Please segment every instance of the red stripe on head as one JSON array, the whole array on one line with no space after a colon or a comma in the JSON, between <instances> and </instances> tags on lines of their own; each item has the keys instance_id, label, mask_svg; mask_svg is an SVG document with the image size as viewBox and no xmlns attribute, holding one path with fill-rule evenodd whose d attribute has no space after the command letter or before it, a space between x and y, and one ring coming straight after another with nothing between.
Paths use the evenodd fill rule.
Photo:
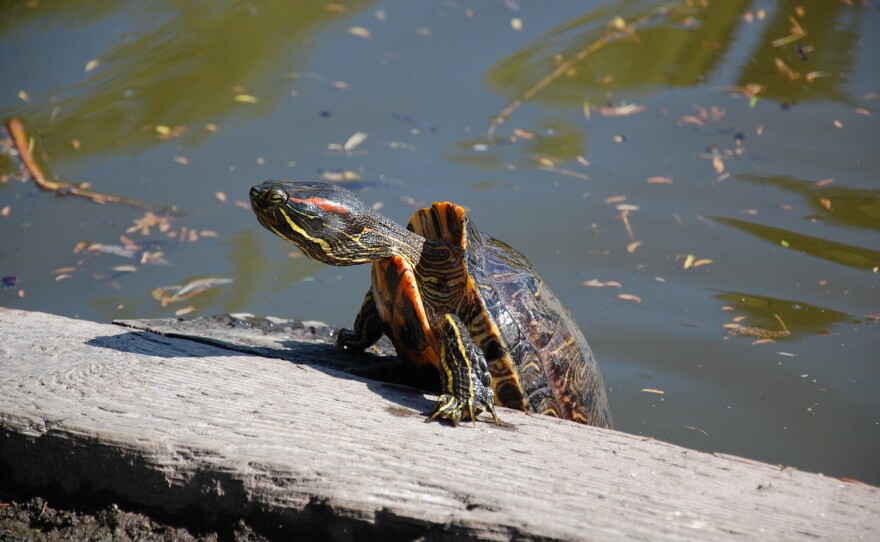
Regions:
<instances>
[{"instance_id":1,"label":"red stripe on head","mask_svg":"<svg viewBox=\"0 0 880 542\"><path fill-rule=\"evenodd\" d=\"M314 205L325 211L343 215L348 213L349 209L345 206L328 199L317 197L312 197L307 199L291 198L292 201L300 203L305 203Z\"/></svg>"}]
</instances>

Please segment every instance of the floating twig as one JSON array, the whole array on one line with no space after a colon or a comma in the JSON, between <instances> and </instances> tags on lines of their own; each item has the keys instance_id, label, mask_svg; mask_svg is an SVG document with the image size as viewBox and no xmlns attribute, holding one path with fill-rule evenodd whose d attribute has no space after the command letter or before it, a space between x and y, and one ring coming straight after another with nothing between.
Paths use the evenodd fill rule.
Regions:
<instances>
[{"instance_id":1,"label":"floating twig","mask_svg":"<svg viewBox=\"0 0 880 542\"><path fill-rule=\"evenodd\" d=\"M36 144L36 139L28 134L22 122L17 118L12 118L6 122L6 127L18 151L20 158L28 173L34 180L37 186L44 190L87 198L99 204L116 203L133 207L150 209L156 207L137 200L109 194L102 193L82 188L71 183L55 181L51 180L34 158L33 151Z\"/></svg>"},{"instance_id":2,"label":"floating twig","mask_svg":"<svg viewBox=\"0 0 880 542\"><path fill-rule=\"evenodd\" d=\"M575 65L583 61L591 55L606 46L625 37L633 36L637 28L644 26L657 17L667 14L675 10L677 6L658 8L628 24L620 17L614 18L610 24L612 31L607 33L601 38L589 45L558 65L552 72L544 77L504 107L491 121L488 131L489 140L493 138L498 125L502 123L515 111L526 102L532 98L557 79L565 74Z\"/></svg>"}]
</instances>

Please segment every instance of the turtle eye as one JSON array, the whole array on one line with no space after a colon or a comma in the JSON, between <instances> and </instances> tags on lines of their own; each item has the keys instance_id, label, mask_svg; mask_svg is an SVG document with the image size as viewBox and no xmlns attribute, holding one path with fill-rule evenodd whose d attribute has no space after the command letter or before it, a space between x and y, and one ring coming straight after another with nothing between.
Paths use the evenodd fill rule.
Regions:
<instances>
[{"instance_id":1,"label":"turtle eye","mask_svg":"<svg viewBox=\"0 0 880 542\"><path fill-rule=\"evenodd\" d=\"M288 196L285 192L278 190L274 190L268 195L268 200L271 205L278 206L284 204L287 200Z\"/></svg>"}]
</instances>

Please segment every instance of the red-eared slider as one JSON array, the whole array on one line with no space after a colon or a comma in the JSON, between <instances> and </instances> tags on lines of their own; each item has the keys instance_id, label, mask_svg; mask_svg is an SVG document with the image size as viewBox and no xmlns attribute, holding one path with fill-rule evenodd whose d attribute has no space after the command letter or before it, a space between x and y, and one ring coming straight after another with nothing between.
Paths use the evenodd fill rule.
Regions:
<instances>
[{"instance_id":1,"label":"red-eared slider","mask_svg":"<svg viewBox=\"0 0 880 542\"><path fill-rule=\"evenodd\" d=\"M601 373L584 336L569 313L536 273L526 258L505 243L477 231L463 208L453 203L438 203L415 212L406 229L369 208L349 190L333 184L267 181L250 189L251 205L261 225L298 246L310 258L331 265L342 266L372 263L372 283L351 330L340 330L337 343L343 349L362 350L374 344L385 333L401 357L416 365L439 368L443 390L431 419L442 416L457 424L462 417L473 419L483 409L495 415L492 403L603 427L611 427L611 418Z\"/></svg>"}]
</instances>

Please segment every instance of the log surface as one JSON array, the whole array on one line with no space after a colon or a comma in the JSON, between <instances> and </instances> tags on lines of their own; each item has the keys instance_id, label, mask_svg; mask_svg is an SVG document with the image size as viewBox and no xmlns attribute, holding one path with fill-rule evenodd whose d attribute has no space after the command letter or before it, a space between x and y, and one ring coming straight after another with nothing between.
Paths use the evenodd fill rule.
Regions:
<instances>
[{"instance_id":1,"label":"log surface","mask_svg":"<svg viewBox=\"0 0 880 542\"><path fill-rule=\"evenodd\" d=\"M321 539L359 539L380 533L384 539L442 539L465 536L489 539L635 540L753 540L757 539L880 540L880 489L729 456L711 455L627 434L499 408L503 426L482 421L474 427L422 422L433 406L433 397L409 388L354 376L322 365L337 363L340 354L289 338L285 350L307 345L301 361L257 356L246 351L146 331L0 308L0 476L26 488L58 487L71 494L100 494L168 513L260 518ZM231 331L221 343L238 341Z\"/></svg>"}]
</instances>

